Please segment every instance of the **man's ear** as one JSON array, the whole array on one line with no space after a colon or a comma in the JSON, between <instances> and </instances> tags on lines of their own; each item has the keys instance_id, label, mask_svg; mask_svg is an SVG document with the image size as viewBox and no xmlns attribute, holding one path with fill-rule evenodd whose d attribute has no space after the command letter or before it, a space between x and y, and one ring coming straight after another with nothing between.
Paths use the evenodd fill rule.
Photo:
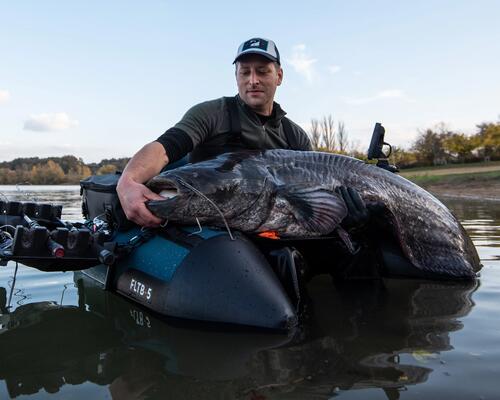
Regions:
<instances>
[{"instance_id":1,"label":"man's ear","mask_svg":"<svg viewBox=\"0 0 500 400\"><path fill-rule=\"evenodd\" d=\"M278 84L277 84L278 86L281 85L283 78L283 69L280 67L278 71Z\"/></svg>"}]
</instances>

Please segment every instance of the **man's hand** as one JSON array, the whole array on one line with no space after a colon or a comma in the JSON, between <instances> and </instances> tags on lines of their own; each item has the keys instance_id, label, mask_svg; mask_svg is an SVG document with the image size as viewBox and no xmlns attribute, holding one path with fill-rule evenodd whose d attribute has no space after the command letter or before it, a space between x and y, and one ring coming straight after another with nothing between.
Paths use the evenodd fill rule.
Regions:
<instances>
[{"instance_id":1,"label":"man's hand","mask_svg":"<svg viewBox=\"0 0 500 400\"><path fill-rule=\"evenodd\" d=\"M366 230L368 226L374 224L379 225L380 223L376 217L383 217L386 208L384 204L380 202L373 202L366 205L358 192L351 188L347 188L342 186L336 189L339 194L343 199L347 207L348 211L347 215L344 219L341 224L344 229L360 233Z\"/></svg>"},{"instance_id":2,"label":"man's hand","mask_svg":"<svg viewBox=\"0 0 500 400\"><path fill-rule=\"evenodd\" d=\"M161 200L162 197L149 190L143 183L147 181L159 173L164 166L168 164L169 161L164 148L159 142L151 142L138 151L129 162L122 174L117 186L117 192L123 209L128 219L141 226L148 227L155 227L160 225L162 221L151 213L145 206L145 202L149 200Z\"/></svg>"},{"instance_id":3,"label":"man's hand","mask_svg":"<svg viewBox=\"0 0 500 400\"><path fill-rule=\"evenodd\" d=\"M337 191L343 199L347 207L347 215L343 220L341 225L348 230L363 230L369 221L370 217L370 213L367 208L363 200L358 193L353 189L342 186L337 189Z\"/></svg>"},{"instance_id":4,"label":"man's hand","mask_svg":"<svg viewBox=\"0 0 500 400\"><path fill-rule=\"evenodd\" d=\"M161 224L162 220L152 214L145 205L145 202L149 200L159 200L163 199L162 197L148 189L145 185L135 182L131 179L123 176L120 180L117 186L117 192L123 209L128 219L141 226L150 227L156 227Z\"/></svg>"}]
</instances>

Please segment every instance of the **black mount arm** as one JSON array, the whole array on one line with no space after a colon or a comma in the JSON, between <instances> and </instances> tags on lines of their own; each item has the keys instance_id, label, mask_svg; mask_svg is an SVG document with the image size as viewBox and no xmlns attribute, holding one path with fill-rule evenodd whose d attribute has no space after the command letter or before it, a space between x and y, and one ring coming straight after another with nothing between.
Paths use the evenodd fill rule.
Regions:
<instances>
[{"instance_id":1,"label":"black mount arm","mask_svg":"<svg viewBox=\"0 0 500 400\"><path fill-rule=\"evenodd\" d=\"M392 146L384 141L385 129L381 124L377 122L374 128L367 155L369 160L376 159L378 160L376 165L381 168L385 169L391 172L399 172L397 166L389 164L388 159L392 151ZM384 144L389 147L388 154L384 153L383 148Z\"/></svg>"}]
</instances>

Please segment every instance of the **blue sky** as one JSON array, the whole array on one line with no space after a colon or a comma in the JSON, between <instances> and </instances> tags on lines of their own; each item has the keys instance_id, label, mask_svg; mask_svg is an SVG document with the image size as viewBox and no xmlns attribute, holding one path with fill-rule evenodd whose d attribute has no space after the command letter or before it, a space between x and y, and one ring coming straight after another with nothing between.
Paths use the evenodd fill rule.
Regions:
<instances>
[{"instance_id":1,"label":"blue sky","mask_svg":"<svg viewBox=\"0 0 500 400\"><path fill-rule=\"evenodd\" d=\"M103 1L0 1L0 160L11 160L17 157L75 155L90 163L105 158L129 156L177 122L189 107L202 101L236 93L232 61L239 44L252 36L272 38L280 49L285 76L276 98L291 118L307 130L311 119L330 114L344 123L352 145L366 149L375 122L382 122L387 129L386 140L400 146L410 146L419 131L444 121L451 129L473 134L477 123L499 120L500 111L500 1L461 1L335 1L282 2L277 0L245 2Z\"/></svg>"}]
</instances>

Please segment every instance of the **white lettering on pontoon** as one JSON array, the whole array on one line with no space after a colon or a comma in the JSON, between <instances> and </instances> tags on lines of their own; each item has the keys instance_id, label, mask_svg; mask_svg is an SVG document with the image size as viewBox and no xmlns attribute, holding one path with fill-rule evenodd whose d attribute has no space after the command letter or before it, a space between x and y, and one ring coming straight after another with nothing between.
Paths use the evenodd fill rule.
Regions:
<instances>
[{"instance_id":1,"label":"white lettering on pontoon","mask_svg":"<svg viewBox=\"0 0 500 400\"><path fill-rule=\"evenodd\" d=\"M153 289L145 284L135 279L131 279L130 284L129 290L138 295L145 298L146 300L150 300L152 297L153 293Z\"/></svg>"}]
</instances>

